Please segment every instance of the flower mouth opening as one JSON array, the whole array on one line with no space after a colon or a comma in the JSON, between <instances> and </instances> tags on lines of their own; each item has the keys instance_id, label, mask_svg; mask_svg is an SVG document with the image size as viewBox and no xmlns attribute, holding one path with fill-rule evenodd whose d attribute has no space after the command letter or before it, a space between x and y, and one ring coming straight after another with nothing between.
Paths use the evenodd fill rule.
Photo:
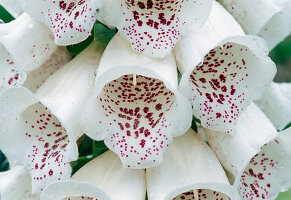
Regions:
<instances>
[{"instance_id":1,"label":"flower mouth opening","mask_svg":"<svg viewBox=\"0 0 291 200\"><path fill-rule=\"evenodd\" d=\"M31 148L27 154L26 162L32 175L32 179L35 181L49 179L53 176L60 181L63 174L59 169L56 172L54 166L69 165L63 160L65 151L66 153L66 148L69 143L68 135L65 129L59 121L54 115L50 113L49 109L47 108L39 102L30 106L22 113L21 118L21 124L23 132L26 136L29 142L30 140Z\"/></svg>"},{"instance_id":2,"label":"flower mouth opening","mask_svg":"<svg viewBox=\"0 0 291 200\"><path fill-rule=\"evenodd\" d=\"M210 128L217 128L215 129L229 134L233 132L233 127L241 113L245 110L249 103L248 84L249 86L249 74L252 69L259 61L248 47L237 43L228 42L211 50L204 58L203 64L197 66L192 72L189 79L191 95L190 100L193 106L193 114L200 119L205 127Z\"/></svg>"},{"instance_id":3,"label":"flower mouth opening","mask_svg":"<svg viewBox=\"0 0 291 200\"><path fill-rule=\"evenodd\" d=\"M175 200L211 200L215 199L224 200L232 200L226 194L219 192L207 189L195 189L181 194L174 198L172 199Z\"/></svg>"},{"instance_id":4,"label":"flower mouth opening","mask_svg":"<svg viewBox=\"0 0 291 200\"><path fill-rule=\"evenodd\" d=\"M159 155L161 149L167 147L168 143L168 136L163 132L172 125L167 119L167 115L173 106L176 99L174 93L167 89L163 82L157 79L152 78L139 75L125 75L105 85L102 91L97 98L97 105L98 109L103 111L104 115L113 119L109 122L109 127L115 127L116 131L111 134L109 140L114 149L119 149L118 152L121 158L139 157L135 165L139 166L141 163L152 162L156 162L155 157ZM99 121L100 126L105 122ZM136 167L128 165L127 167Z\"/></svg>"},{"instance_id":5,"label":"flower mouth opening","mask_svg":"<svg viewBox=\"0 0 291 200\"><path fill-rule=\"evenodd\" d=\"M247 199L254 198L271 199L277 196L276 190L278 186L278 183L274 182L276 175L276 168L280 169L280 165L282 165L278 160L276 155L271 155L274 154L267 151L271 151L267 149L268 144L263 147L261 152L257 153L251 160L245 169L239 181L239 189L241 197ZM273 143L279 145L279 141L275 139Z\"/></svg>"}]
</instances>

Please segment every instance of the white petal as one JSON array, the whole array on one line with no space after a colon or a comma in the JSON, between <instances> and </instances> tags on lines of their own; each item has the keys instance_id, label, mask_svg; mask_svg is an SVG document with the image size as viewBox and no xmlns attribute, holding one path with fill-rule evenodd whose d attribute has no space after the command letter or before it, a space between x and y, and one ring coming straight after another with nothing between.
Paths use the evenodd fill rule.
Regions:
<instances>
[{"instance_id":1,"label":"white petal","mask_svg":"<svg viewBox=\"0 0 291 200\"><path fill-rule=\"evenodd\" d=\"M0 196L1 200L38 200L40 199L39 195L33 195L31 192L31 178L28 172L21 166L17 166L15 167L14 167L10 170L6 172L0 173Z\"/></svg>"},{"instance_id":2,"label":"white petal","mask_svg":"<svg viewBox=\"0 0 291 200\"><path fill-rule=\"evenodd\" d=\"M23 83L26 78L26 73L14 63L13 59L7 51L5 47L0 43L0 61L1 65L0 72L0 93L4 90L11 87L23 84Z\"/></svg>"},{"instance_id":3,"label":"white petal","mask_svg":"<svg viewBox=\"0 0 291 200\"><path fill-rule=\"evenodd\" d=\"M228 200L233 199L235 195L231 186L228 181L223 169L215 155L206 144L191 128L185 135L174 139L174 143L169 148L165 154L163 163L159 166L151 168L146 170L147 184L147 189L149 200L171 200L173 199L178 200L186 198L187 199L195 199L195 191L199 198L195 200L213 200L214 198L222 200Z\"/></svg>"},{"instance_id":4,"label":"white petal","mask_svg":"<svg viewBox=\"0 0 291 200\"><path fill-rule=\"evenodd\" d=\"M37 192L50 182L69 178L71 172L71 168L68 162L77 159L78 152L75 140L83 134L79 127L77 117L80 111L83 107L85 101L91 93L94 83L95 78L94 74L103 50L104 49L93 43L85 50L69 63L60 69L42 85L35 95L25 88L22 87L9 89L3 92L0 103L1 119L0 143L1 149L10 160L23 165L30 171L33 180L32 191Z\"/></svg>"},{"instance_id":5,"label":"white petal","mask_svg":"<svg viewBox=\"0 0 291 200\"><path fill-rule=\"evenodd\" d=\"M211 0L186 0L170 1L148 0L135 1L125 0L121 1L117 0L104 0L100 10L102 21L105 21L106 23L119 29L120 34L130 42L133 49L145 55L153 57L164 57L170 54L172 49L176 43L185 33L188 28L196 29L204 23L208 15L211 8Z\"/></svg>"},{"instance_id":6,"label":"white petal","mask_svg":"<svg viewBox=\"0 0 291 200\"><path fill-rule=\"evenodd\" d=\"M99 140L105 140L106 145L113 151L118 154L122 161L124 167L139 168L151 167L159 164L162 160L162 155L169 144L170 146L173 137L181 135L190 127L191 121L191 106L187 99L180 94L177 90L177 72L174 57L171 55L164 59L153 59L134 52L127 41L117 34L109 44L100 62L98 70L94 94L89 100L81 116L81 126L88 135L94 139ZM133 74L136 74L136 85L134 85Z\"/></svg>"},{"instance_id":7,"label":"white petal","mask_svg":"<svg viewBox=\"0 0 291 200\"><path fill-rule=\"evenodd\" d=\"M90 162L83 167L73 176L71 180L57 183L53 183L47 187L41 195L41 200L78 200L85 199L90 200L94 199L105 200L144 200L146 191L145 184L145 170L140 170L124 169L118 157L113 152L109 151Z\"/></svg>"},{"instance_id":8,"label":"white petal","mask_svg":"<svg viewBox=\"0 0 291 200\"><path fill-rule=\"evenodd\" d=\"M61 45L66 45L78 43L86 39L91 34L91 30L97 18L97 11L96 11L99 7L99 0L57 0L53 1L41 0L18 0L25 11L32 16L37 20L44 21L47 26L52 30L55 36L55 40L56 44Z\"/></svg>"},{"instance_id":9,"label":"white petal","mask_svg":"<svg viewBox=\"0 0 291 200\"><path fill-rule=\"evenodd\" d=\"M272 82L271 86L264 93L256 102L257 104L267 116L278 130L282 130L285 126L291 122L291 97L290 93L291 89L291 83L278 83Z\"/></svg>"},{"instance_id":10,"label":"white petal","mask_svg":"<svg viewBox=\"0 0 291 200\"><path fill-rule=\"evenodd\" d=\"M290 128L284 132L279 134L264 114L263 114L253 103L242 116L238 122L234 136L227 136L217 132L206 130L211 148L213 149L225 168L231 174L233 178L234 185L239 191L242 199L264 199L271 200L275 199L279 192L286 190L291 186L290 178L291 176L290 170L291 164L289 160L290 154L289 145L291 138Z\"/></svg>"},{"instance_id":11,"label":"white petal","mask_svg":"<svg viewBox=\"0 0 291 200\"><path fill-rule=\"evenodd\" d=\"M59 47L45 63L40 67L34 71L29 72L27 78L24 83L23 86L27 88L31 91L34 92L54 73L61 67L63 66L70 61L72 57L70 53L63 47Z\"/></svg>"},{"instance_id":12,"label":"white petal","mask_svg":"<svg viewBox=\"0 0 291 200\"><path fill-rule=\"evenodd\" d=\"M33 70L41 66L44 62L48 60L57 47L54 43L53 35L49 29L43 24L39 23L35 21L30 17L26 14L23 14L15 20L9 23L5 24L0 24L0 41L5 47L13 59L14 62L25 71Z\"/></svg>"},{"instance_id":13,"label":"white petal","mask_svg":"<svg viewBox=\"0 0 291 200\"><path fill-rule=\"evenodd\" d=\"M232 17L217 2L213 2L213 7L209 18L205 25L200 29L188 35L177 44L175 51L179 69L183 74L180 85L181 89L190 100L193 106L193 112L194 116L200 119L203 126L213 130L220 131L227 133L232 133L235 125L239 117L249 105L251 100L258 98L271 82L275 75L276 71L276 66L268 56L268 50L263 40L258 37L252 36L245 36L242 30Z\"/></svg>"},{"instance_id":14,"label":"white petal","mask_svg":"<svg viewBox=\"0 0 291 200\"><path fill-rule=\"evenodd\" d=\"M219 0L225 7L235 18L242 26L247 33L250 34L261 36L265 39L268 44L270 50L291 33L291 14L290 10L291 6L291 0L228 0ZM260 6L253 6L258 5Z\"/></svg>"},{"instance_id":15,"label":"white petal","mask_svg":"<svg viewBox=\"0 0 291 200\"><path fill-rule=\"evenodd\" d=\"M12 16L16 18L17 17L22 13L22 10L16 2L18 0L0 0L0 5L4 7Z\"/></svg>"}]
</instances>

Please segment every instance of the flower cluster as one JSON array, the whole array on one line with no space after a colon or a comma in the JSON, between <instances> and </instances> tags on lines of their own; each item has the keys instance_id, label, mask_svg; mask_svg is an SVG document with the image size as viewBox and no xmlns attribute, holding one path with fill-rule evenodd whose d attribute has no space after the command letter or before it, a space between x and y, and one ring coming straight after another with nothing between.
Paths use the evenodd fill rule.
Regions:
<instances>
[{"instance_id":1,"label":"flower cluster","mask_svg":"<svg viewBox=\"0 0 291 200\"><path fill-rule=\"evenodd\" d=\"M210 0L0 0L1 4L16 18L12 22L0 24L0 149L7 157L12 167L9 171L0 174L0 200L144 200L146 196L150 200L261 200L274 200L280 192L288 189L291 185L291 152L288 146L291 141L291 129L283 129L291 120L290 84L272 82L276 72L276 66L268 56L269 51L291 33L291 0L222 0L218 2ZM103 141L110 150L92 160L72 175L71 163L78 159L78 143L84 138L84 134L97 141ZM95 39L78 55L72 56L64 46L79 44L88 38L97 25L106 27L105 36L94 31ZM106 37L110 42L99 41L97 37Z\"/></svg>"}]
</instances>

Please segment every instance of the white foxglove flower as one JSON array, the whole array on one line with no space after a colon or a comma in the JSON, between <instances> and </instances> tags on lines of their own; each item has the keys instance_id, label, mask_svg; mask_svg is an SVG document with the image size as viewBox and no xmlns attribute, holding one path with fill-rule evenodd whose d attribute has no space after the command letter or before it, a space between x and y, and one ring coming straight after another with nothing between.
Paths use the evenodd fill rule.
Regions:
<instances>
[{"instance_id":1,"label":"white foxglove flower","mask_svg":"<svg viewBox=\"0 0 291 200\"><path fill-rule=\"evenodd\" d=\"M40 199L39 195L32 194L31 191L31 177L29 173L25 170L23 166L16 166L11 169L11 170L1 173L0 174L0 199L3 200L38 200Z\"/></svg>"},{"instance_id":2,"label":"white foxglove flower","mask_svg":"<svg viewBox=\"0 0 291 200\"><path fill-rule=\"evenodd\" d=\"M0 111L1 115L0 124L0 147L9 160L17 164L23 165L29 170L32 177L32 189L33 193L37 193L46 185L52 181L65 179L70 177L71 168L68 162L77 159L78 151L77 153L76 139L82 135L83 133L79 127L77 117L85 102L91 93L94 83L95 77L94 73L103 51L103 46L93 43L85 50L70 62L52 75L34 94L24 87L12 88L7 90L2 93L0 101Z\"/></svg>"},{"instance_id":3,"label":"white foxglove flower","mask_svg":"<svg viewBox=\"0 0 291 200\"><path fill-rule=\"evenodd\" d=\"M290 150L291 134L291 128L281 133L277 133L275 128L259 108L258 108L252 103L245 113L243 113L237 124L234 137L217 132L214 132L207 129L208 141L212 149L213 149L223 165L233 178L234 186L240 193L241 199L246 200L252 199L257 200L265 199L266 200L274 200L280 191L286 191L291 185L291 175L290 171L291 165L290 158L291 154Z\"/></svg>"},{"instance_id":4,"label":"white foxglove flower","mask_svg":"<svg viewBox=\"0 0 291 200\"><path fill-rule=\"evenodd\" d=\"M0 42L2 43L13 59L14 63L20 67L25 71L34 70L46 62L56 49L58 47L54 44L54 40L52 32L43 24L39 23L35 21L30 17L26 14L22 14L22 15L13 21L9 23L4 24L0 24Z\"/></svg>"},{"instance_id":5,"label":"white foxglove flower","mask_svg":"<svg viewBox=\"0 0 291 200\"><path fill-rule=\"evenodd\" d=\"M175 138L173 143L169 148L165 154L163 163L161 165L146 170L148 199L151 200L183 200L187 199L201 200L199 199L208 200L212 200L216 199L223 200L228 200L237 198L237 193L234 192L221 165L215 155L207 145L191 128L185 135Z\"/></svg>"},{"instance_id":6,"label":"white foxglove flower","mask_svg":"<svg viewBox=\"0 0 291 200\"><path fill-rule=\"evenodd\" d=\"M290 93L291 89L291 83L278 83L272 82L271 86L267 89L264 93L256 102L261 109L266 115L277 129L281 130L287 126L291 121L291 97Z\"/></svg>"},{"instance_id":7,"label":"white foxglove flower","mask_svg":"<svg viewBox=\"0 0 291 200\"><path fill-rule=\"evenodd\" d=\"M23 10L29 14L35 19L43 22L53 31L55 38L56 44L61 45L66 45L78 43L84 40L91 34L91 30L97 18L97 10L100 6L99 4L99 0L81 0L77 1L73 0L57 0L53 1L41 0L17 0L20 6Z\"/></svg>"},{"instance_id":8,"label":"white foxglove flower","mask_svg":"<svg viewBox=\"0 0 291 200\"><path fill-rule=\"evenodd\" d=\"M270 49L274 47L286 37L291 33L291 0L219 0L225 7L234 17L242 26L246 33L261 36L265 39ZM259 6L253 6L257 4Z\"/></svg>"},{"instance_id":9,"label":"white foxglove flower","mask_svg":"<svg viewBox=\"0 0 291 200\"><path fill-rule=\"evenodd\" d=\"M144 200L146 195L145 170L135 170L123 168L119 158L112 151L107 151L107 152L93 160L84 166L73 175L72 179L62 182L53 183L48 186L41 195L41 200L79 200L83 199L88 200Z\"/></svg>"},{"instance_id":10,"label":"white foxglove flower","mask_svg":"<svg viewBox=\"0 0 291 200\"><path fill-rule=\"evenodd\" d=\"M55 52L51 55L48 61L47 61L41 66L35 70L28 73L27 78L24 83L23 86L29 89L33 93L37 91L44 82L54 73L60 68L70 61L72 57L70 53L63 47L58 47Z\"/></svg>"},{"instance_id":11,"label":"white foxglove flower","mask_svg":"<svg viewBox=\"0 0 291 200\"><path fill-rule=\"evenodd\" d=\"M268 56L268 50L264 42L261 38L254 36L245 36L239 25L225 9L217 2L213 2L212 10L208 20L202 28L189 34L180 41L175 48L175 52L179 68L183 75L181 80L180 87L183 92L190 100L193 106L193 112L194 116L200 119L203 126L213 130L220 131L231 134L239 117L244 111L252 100L258 98L271 82L275 75L276 71L276 66Z\"/></svg>"},{"instance_id":12,"label":"white foxglove flower","mask_svg":"<svg viewBox=\"0 0 291 200\"><path fill-rule=\"evenodd\" d=\"M17 17L23 12L21 8L17 3L17 0L0 0L0 5L4 7L12 16L16 18Z\"/></svg>"},{"instance_id":13,"label":"white foxglove flower","mask_svg":"<svg viewBox=\"0 0 291 200\"><path fill-rule=\"evenodd\" d=\"M90 98L81 116L81 126L86 134L96 140L105 140L105 144L120 157L124 167L135 168L145 168L157 165L162 162L162 154L172 142L172 138L184 134L191 124L191 106L188 100L177 91L177 73L174 56L170 55L164 59L153 59L134 52L127 41L118 34L111 41L107 47L101 60L98 69L94 94Z\"/></svg>"},{"instance_id":14,"label":"white foxglove flower","mask_svg":"<svg viewBox=\"0 0 291 200\"><path fill-rule=\"evenodd\" d=\"M118 28L120 34L130 42L133 49L145 55L153 57L164 57L169 54L179 39L183 37L186 32L189 28L195 29L201 26L207 18L211 8L211 4L212 0L184 0L170 1L148 0L135 1L129 0L103 0L99 15L100 14L99 18L107 24Z\"/></svg>"}]
</instances>

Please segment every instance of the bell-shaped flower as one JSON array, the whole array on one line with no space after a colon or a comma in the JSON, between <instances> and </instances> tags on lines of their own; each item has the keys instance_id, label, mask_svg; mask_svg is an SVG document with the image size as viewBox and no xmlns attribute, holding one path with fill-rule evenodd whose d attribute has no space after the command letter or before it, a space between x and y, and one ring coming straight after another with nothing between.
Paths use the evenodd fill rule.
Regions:
<instances>
[{"instance_id":1,"label":"bell-shaped flower","mask_svg":"<svg viewBox=\"0 0 291 200\"><path fill-rule=\"evenodd\" d=\"M234 17L242 26L246 33L256 35L263 37L266 41L270 49L274 47L286 37L291 33L291 0L219 0L225 7ZM260 6L253 6L258 5Z\"/></svg>"},{"instance_id":2,"label":"bell-shaped flower","mask_svg":"<svg viewBox=\"0 0 291 200\"><path fill-rule=\"evenodd\" d=\"M216 2L213 2L212 10L208 20L202 28L193 32L182 39L175 47L175 53L179 69L183 75L180 83L180 87L182 91L190 100L193 106L193 115L201 120L201 125L213 130L220 131L231 134L239 117L244 111L252 100L258 98L271 82L276 72L276 66L268 56L268 50L263 39L256 36L246 36L240 26L224 8Z\"/></svg>"},{"instance_id":3,"label":"bell-shaped flower","mask_svg":"<svg viewBox=\"0 0 291 200\"><path fill-rule=\"evenodd\" d=\"M208 136L208 141L211 147L215 152L222 164L229 173L234 183L234 187L239 191L242 200L259 200L263 199L268 200L274 200L280 191L286 191L291 185L291 174L290 170L291 166L290 155L291 129L288 129L283 132L278 133L271 123L261 110L253 104L251 104L245 113L243 113L237 124L234 137L206 129L206 133Z\"/></svg>"},{"instance_id":4,"label":"bell-shaped flower","mask_svg":"<svg viewBox=\"0 0 291 200\"><path fill-rule=\"evenodd\" d=\"M100 10L99 19L107 24L118 28L120 34L130 42L133 49L145 55L153 57L164 57L169 54L179 39L183 37L188 28L195 29L199 27L204 23L208 16L211 8L211 4L212 0L184 0L170 1L148 0L142 0L138 1L130 0L103 0Z\"/></svg>"},{"instance_id":5,"label":"bell-shaped flower","mask_svg":"<svg viewBox=\"0 0 291 200\"><path fill-rule=\"evenodd\" d=\"M177 71L174 57L172 54L164 59L154 59L147 57L135 52L131 49L130 45L124 38L117 34L111 41L107 47L101 60L98 68L94 94L91 96L81 114L80 123L85 133L89 136L96 140L105 140L105 144L120 157L124 167L135 168L147 168L159 164L162 160L162 154L172 142L172 138L184 134L190 126L191 122L191 106L188 100L181 94L177 91Z\"/></svg>"},{"instance_id":6,"label":"bell-shaped flower","mask_svg":"<svg viewBox=\"0 0 291 200\"><path fill-rule=\"evenodd\" d=\"M35 21L29 16L27 14L23 14L10 23L0 24L0 42L2 43L13 59L14 63L20 67L25 71L33 70L37 68L46 62L56 49L58 47L54 44L54 40L52 32L43 24Z\"/></svg>"},{"instance_id":7,"label":"bell-shaped flower","mask_svg":"<svg viewBox=\"0 0 291 200\"><path fill-rule=\"evenodd\" d=\"M16 166L11 169L11 170L1 173L0 174L0 199L3 200L38 200L40 199L39 195L33 194L32 195L31 188L31 177L29 173L25 170L23 166Z\"/></svg>"},{"instance_id":8,"label":"bell-shaped flower","mask_svg":"<svg viewBox=\"0 0 291 200\"><path fill-rule=\"evenodd\" d=\"M139 169L132 170L123 168L119 158L112 151L107 151L107 152L93 160L84 166L73 175L72 179L65 181L53 183L48 186L41 194L41 200L80 200L82 199L91 200L144 200L146 193L145 170Z\"/></svg>"},{"instance_id":9,"label":"bell-shaped flower","mask_svg":"<svg viewBox=\"0 0 291 200\"><path fill-rule=\"evenodd\" d=\"M65 179L70 177L71 169L69 162L76 159L78 155L76 141L83 133L79 126L77 117L85 102L91 93L94 85L95 76L94 74L104 48L100 44L93 43L75 58L56 72L37 90L35 94L23 87L10 88L2 93L0 100L0 129L0 148L10 161L20 165L24 165L27 170L29 170L32 177L32 189L33 193L37 193L46 185L52 181Z\"/></svg>"},{"instance_id":10,"label":"bell-shaped flower","mask_svg":"<svg viewBox=\"0 0 291 200\"><path fill-rule=\"evenodd\" d=\"M187 199L202 200L215 200L213 199L225 200L236 199L237 195L230 184L222 167L215 155L204 141L191 129L184 135L175 139L173 144L169 148L165 154L163 163L161 165L146 170L148 200L183 200Z\"/></svg>"},{"instance_id":11,"label":"bell-shaped flower","mask_svg":"<svg viewBox=\"0 0 291 200\"><path fill-rule=\"evenodd\" d=\"M291 121L291 97L290 93L291 89L291 83L278 83L272 82L271 86L267 89L261 97L256 101L255 101L257 104L278 130L281 130L287 126Z\"/></svg>"},{"instance_id":12,"label":"bell-shaped flower","mask_svg":"<svg viewBox=\"0 0 291 200\"><path fill-rule=\"evenodd\" d=\"M49 29L44 25L35 21L30 17L26 14L22 14L19 18L9 23L5 24L0 24L0 60L1 64L0 77L0 92L4 89L17 86L22 84L26 79L27 75L30 71L35 70L39 67L43 65L44 66L56 61L50 60L53 54L57 52L57 47L54 43L53 35ZM59 55L64 57L64 54Z\"/></svg>"},{"instance_id":13,"label":"bell-shaped flower","mask_svg":"<svg viewBox=\"0 0 291 200\"><path fill-rule=\"evenodd\" d=\"M0 5L4 7L12 16L16 18L17 17L23 12L21 8L17 3L17 0L0 0Z\"/></svg>"},{"instance_id":14,"label":"bell-shaped flower","mask_svg":"<svg viewBox=\"0 0 291 200\"><path fill-rule=\"evenodd\" d=\"M52 1L42 0L17 0L21 8L35 19L43 22L53 31L55 38L55 43L59 45L66 45L78 43L84 40L91 34L91 30L97 18L97 10L100 6L99 4L99 0L81 0L77 1L73 0L56 0Z\"/></svg>"}]
</instances>

